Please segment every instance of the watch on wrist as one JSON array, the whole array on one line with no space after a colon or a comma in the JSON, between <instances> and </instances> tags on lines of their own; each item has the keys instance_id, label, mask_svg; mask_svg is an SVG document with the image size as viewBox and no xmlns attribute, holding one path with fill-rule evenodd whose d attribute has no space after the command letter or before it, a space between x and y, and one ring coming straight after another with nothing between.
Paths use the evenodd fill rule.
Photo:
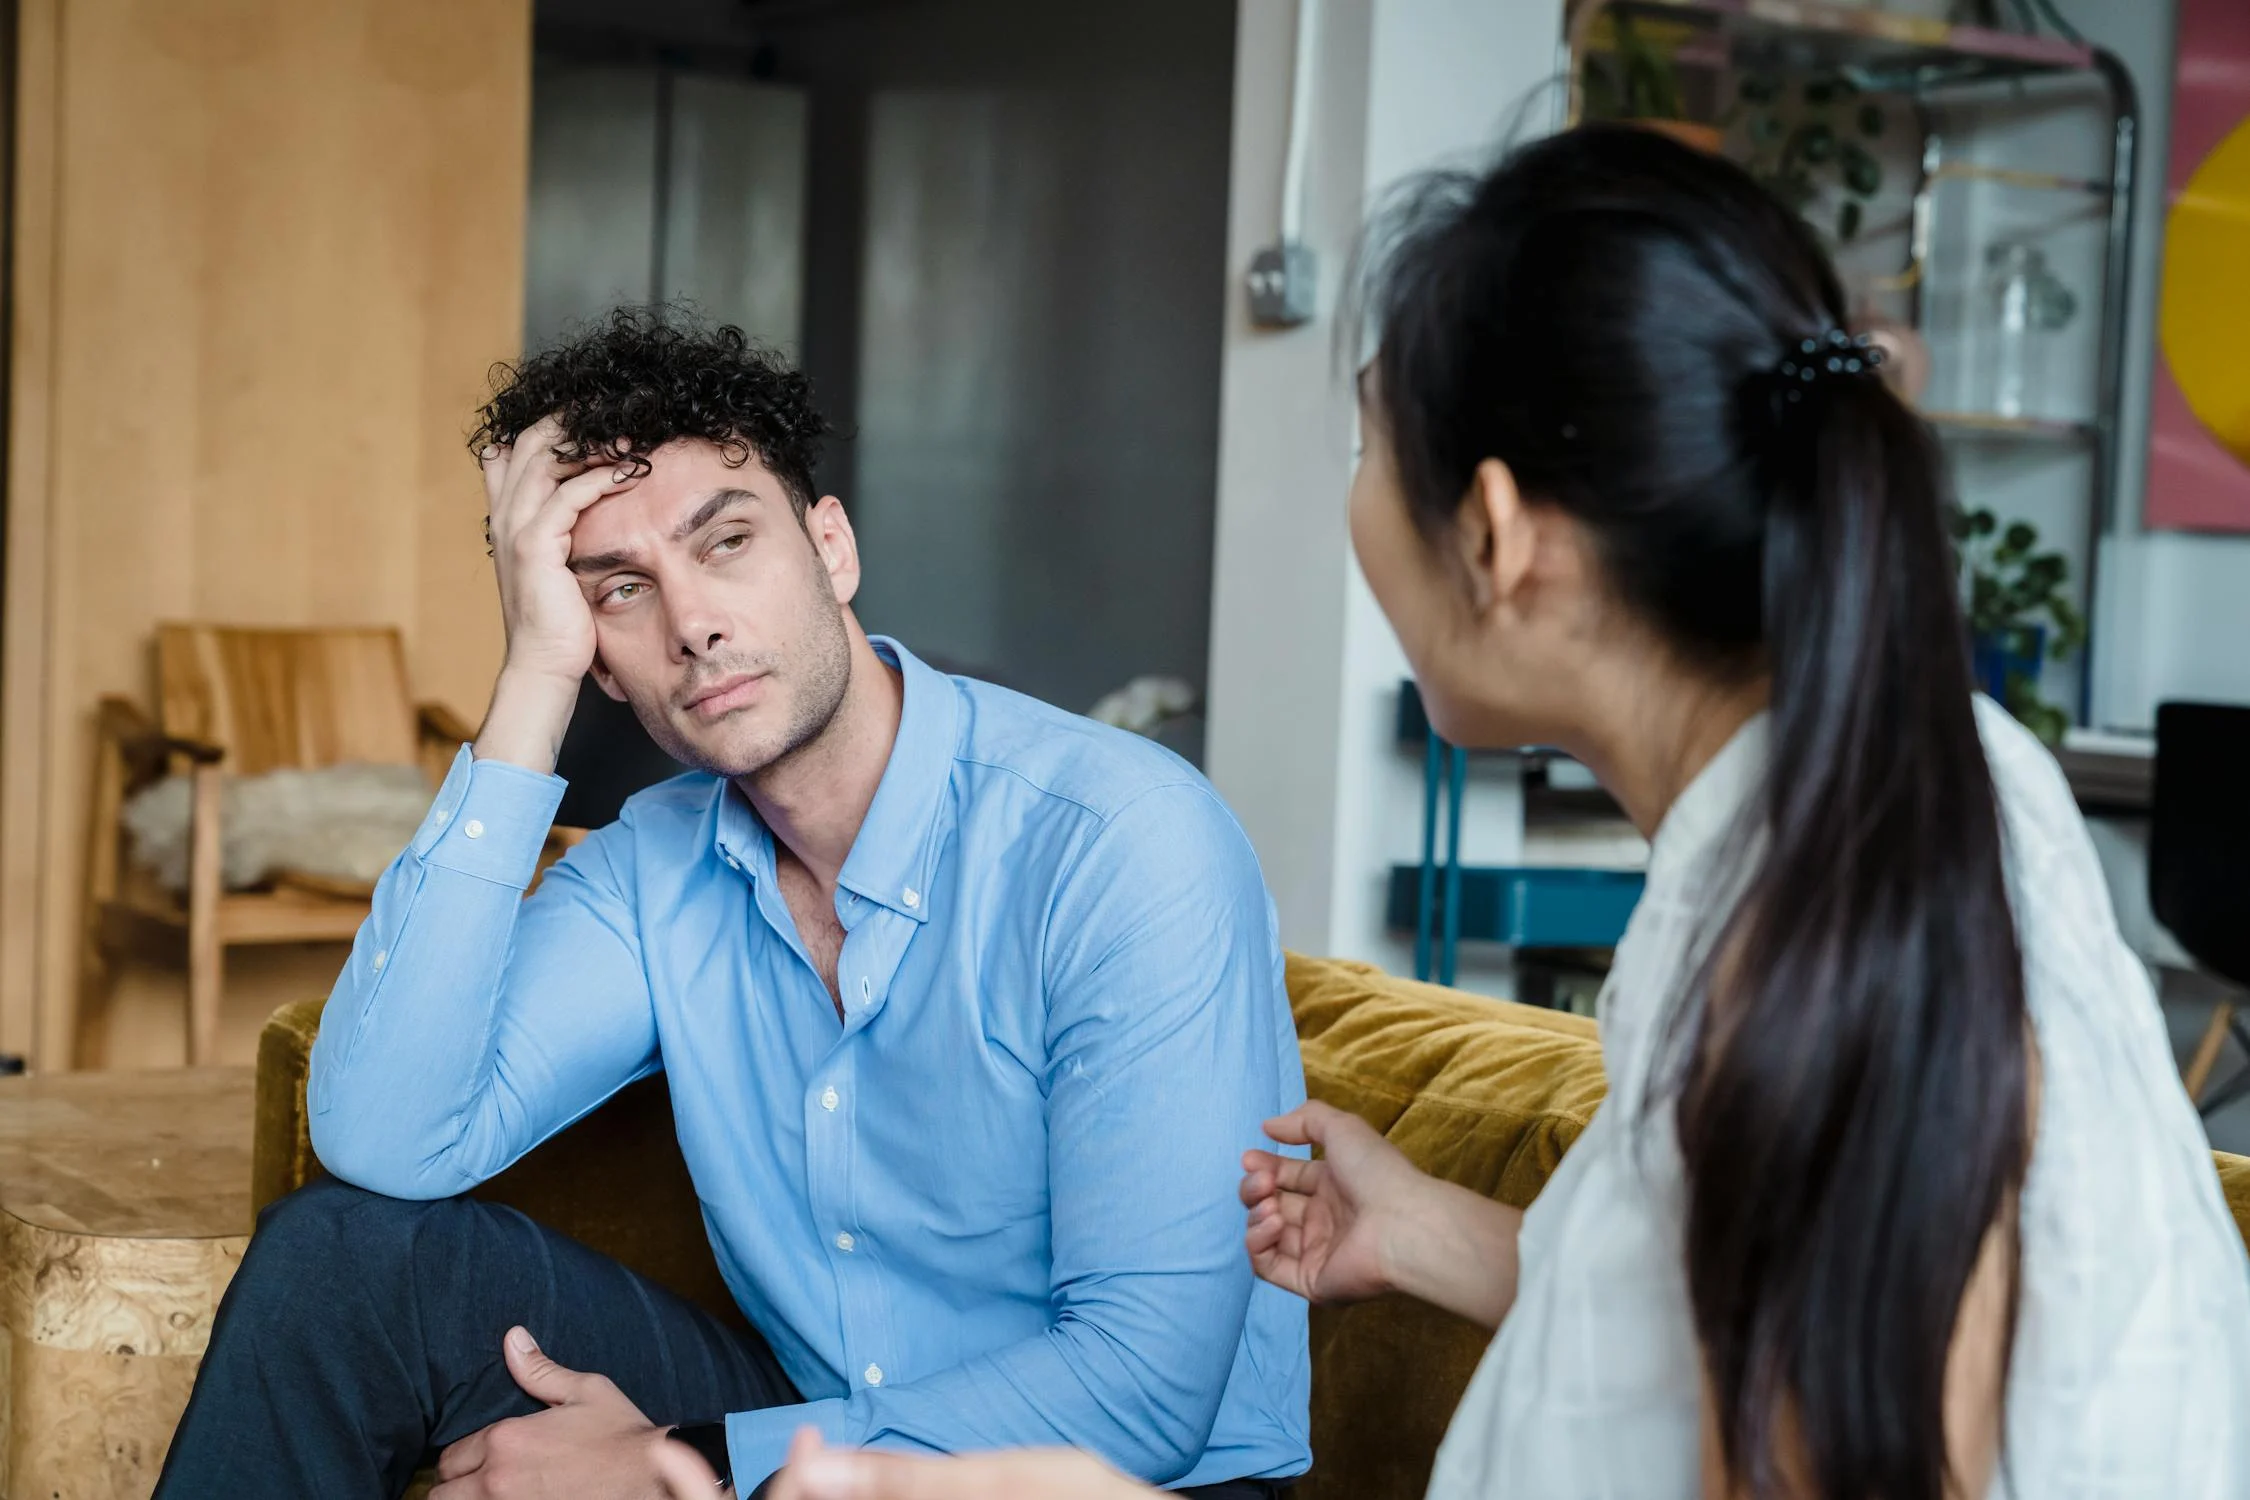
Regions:
<instances>
[{"instance_id":1,"label":"watch on wrist","mask_svg":"<svg viewBox=\"0 0 2250 1500\"><path fill-rule=\"evenodd\" d=\"M719 1477L714 1493L732 1493L731 1461L727 1441L726 1423L722 1420L679 1425L669 1428L665 1435L670 1440L682 1443L697 1452Z\"/></svg>"}]
</instances>

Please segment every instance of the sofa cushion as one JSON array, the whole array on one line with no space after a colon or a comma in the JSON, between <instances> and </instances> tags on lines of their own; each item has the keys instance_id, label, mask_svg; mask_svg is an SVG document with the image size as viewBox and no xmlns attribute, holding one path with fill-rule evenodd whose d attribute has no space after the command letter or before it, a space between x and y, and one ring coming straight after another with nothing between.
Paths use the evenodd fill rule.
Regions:
<instances>
[{"instance_id":1,"label":"sofa cushion","mask_svg":"<svg viewBox=\"0 0 2250 1500\"><path fill-rule=\"evenodd\" d=\"M1363 1116L1423 1169L1519 1207L1526 1207L1591 1118L1606 1089L1594 1024L1585 1018L1477 997L1452 989L1394 978L1367 964L1290 957L1288 979L1310 1096ZM1300 1487L1302 1500L1406 1500L1423 1495L1435 1449L1491 1335L1473 1324L1406 1298L1388 1298L1352 1307L1314 1309L1311 1325L1313 1470Z\"/></svg>"}]
</instances>

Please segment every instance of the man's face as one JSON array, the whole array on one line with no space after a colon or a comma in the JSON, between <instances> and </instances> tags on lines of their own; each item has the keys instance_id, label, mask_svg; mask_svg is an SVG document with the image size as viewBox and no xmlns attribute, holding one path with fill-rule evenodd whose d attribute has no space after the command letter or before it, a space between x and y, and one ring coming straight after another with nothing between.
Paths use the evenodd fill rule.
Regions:
<instances>
[{"instance_id":1,"label":"man's face","mask_svg":"<svg viewBox=\"0 0 2250 1500\"><path fill-rule=\"evenodd\" d=\"M845 610L859 579L856 543L839 501L827 496L799 522L784 486L755 459L732 467L713 443L681 439L651 454L652 470L629 489L588 507L573 530L570 564L594 613L597 641L594 676L610 697L629 703L657 744L682 763L730 777L754 774L821 734L842 701L850 675L851 631Z\"/></svg>"}]
</instances>

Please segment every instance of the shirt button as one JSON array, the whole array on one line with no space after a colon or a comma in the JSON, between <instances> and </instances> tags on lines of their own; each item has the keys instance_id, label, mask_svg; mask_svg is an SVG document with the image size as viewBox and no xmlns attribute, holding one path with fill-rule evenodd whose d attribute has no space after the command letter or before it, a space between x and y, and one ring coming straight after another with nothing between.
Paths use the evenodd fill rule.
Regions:
<instances>
[{"instance_id":1,"label":"shirt button","mask_svg":"<svg viewBox=\"0 0 2250 1500\"><path fill-rule=\"evenodd\" d=\"M439 808L432 815L432 824L438 826L442 826L450 820L451 814L450 810Z\"/></svg>"},{"instance_id":2,"label":"shirt button","mask_svg":"<svg viewBox=\"0 0 2250 1500\"><path fill-rule=\"evenodd\" d=\"M863 1004L871 1003L871 983L868 977L863 976L860 987L861 1000Z\"/></svg>"},{"instance_id":3,"label":"shirt button","mask_svg":"<svg viewBox=\"0 0 2250 1500\"><path fill-rule=\"evenodd\" d=\"M485 827L480 820L472 818L463 825L463 834L470 839L477 839L482 837L485 831Z\"/></svg>"},{"instance_id":4,"label":"shirt button","mask_svg":"<svg viewBox=\"0 0 2250 1500\"><path fill-rule=\"evenodd\" d=\"M838 1107L840 1101L838 1092L832 1086L825 1089L820 1097L820 1104L824 1110L833 1111Z\"/></svg>"},{"instance_id":5,"label":"shirt button","mask_svg":"<svg viewBox=\"0 0 2250 1500\"><path fill-rule=\"evenodd\" d=\"M855 1245L854 1237L848 1232L840 1232L835 1236L834 1243L838 1250L847 1253L853 1252Z\"/></svg>"},{"instance_id":6,"label":"shirt button","mask_svg":"<svg viewBox=\"0 0 2250 1500\"><path fill-rule=\"evenodd\" d=\"M387 961L387 950L378 950L371 958L371 967L374 972L381 972Z\"/></svg>"},{"instance_id":7,"label":"shirt button","mask_svg":"<svg viewBox=\"0 0 2250 1500\"><path fill-rule=\"evenodd\" d=\"M881 1385L883 1378L883 1372L879 1366L871 1363L862 1373L866 1384L872 1387Z\"/></svg>"},{"instance_id":8,"label":"shirt button","mask_svg":"<svg viewBox=\"0 0 2250 1500\"><path fill-rule=\"evenodd\" d=\"M922 897L915 889L908 887L903 891L903 902L910 909L918 908Z\"/></svg>"}]
</instances>

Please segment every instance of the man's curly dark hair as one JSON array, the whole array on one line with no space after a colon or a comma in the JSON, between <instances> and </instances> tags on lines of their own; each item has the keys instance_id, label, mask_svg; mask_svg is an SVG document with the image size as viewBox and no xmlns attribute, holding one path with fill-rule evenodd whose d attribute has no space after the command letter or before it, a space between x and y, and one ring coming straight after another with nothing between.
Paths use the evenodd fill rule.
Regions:
<instances>
[{"instance_id":1,"label":"man's curly dark hair","mask_svg":"<svg viewBox=\"0 0 2250 1500\"><path fill-rule=\"evenodd\" d=\"M492 399L482 408L468 445L474 454L493 444L510 445L541 419L554 416L563 432L557 458L649 468L648 455L675 438L700 438L718 445L731 465L755 458L781 482L800 518L815 500L813 474L831 425L813 404L809 380L775 351L747 337L738 327L708 323L676 307L621 308L573 332L565 341L516 363L494 366Z\"/></svg>"}]
</instances>

